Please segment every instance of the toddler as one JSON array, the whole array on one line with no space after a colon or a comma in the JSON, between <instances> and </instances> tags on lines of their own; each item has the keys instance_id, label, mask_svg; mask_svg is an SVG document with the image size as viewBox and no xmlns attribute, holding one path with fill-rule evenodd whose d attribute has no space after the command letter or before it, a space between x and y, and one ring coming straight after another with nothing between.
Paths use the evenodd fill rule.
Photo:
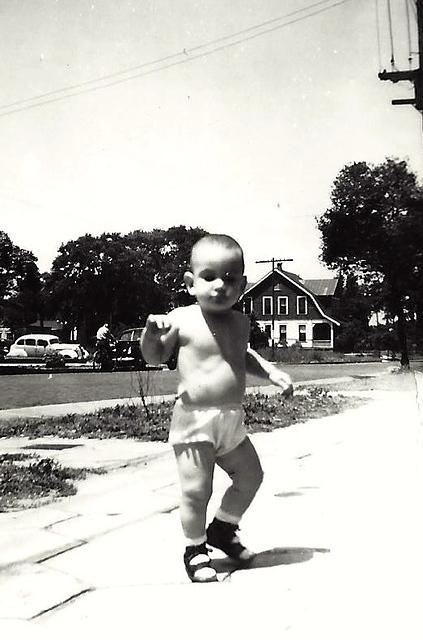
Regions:
<instances>
[{"instance_id":1,"label":"toddler","mask_svg":"<svg viewBox=\"0 0 423 640\"><path fill-rule=\"evenodd\" d=\"M165 315L149 315L141 340L141 348L146 361L153 364L166 362L176 349L178 353L177 364L180 380L168 439L174 450L181 487L180 515L186 542L184 562L188 576L194 582L209 582L217 580L216 572L211 565L207 545L221 550L239 564L247 564L254 554L241 543L237 534L240 519L252 501L262 481L263 473L258 456L244 426L242 405L246 382L246 372L268 378L288 395L292 394L293 387L289 377L248 347L250 323L248 317L232 308L246 287L243 253L239 244L230 236L211 234L200 239L192 249L190 269L184 275L184 281L189 293L196 299L196 304L176 309ZM232 482L225 493L215 518L206 530L206 512L212 489L214 468L216 464L228 474Z\"/></svg>"}]
</instances>

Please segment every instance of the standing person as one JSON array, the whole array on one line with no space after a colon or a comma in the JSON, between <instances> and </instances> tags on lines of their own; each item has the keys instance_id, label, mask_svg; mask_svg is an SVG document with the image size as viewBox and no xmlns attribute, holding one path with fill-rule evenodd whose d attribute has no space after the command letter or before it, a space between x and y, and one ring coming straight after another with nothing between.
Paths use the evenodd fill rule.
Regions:
<instances>
[{"instance_id":1,"label":"standing person","mask_svg":"<svg viewBox=\"0 0 423 640\"><path fill-rule=\"evenodd\" d=\"M283 389L287 395L292 393L292 384L289 377L248 347L250 322L247 316L232 309L246 286L243 253L239 244L228 235L205 235L192 248L190 270L183 275L189 293L196 298L196 304L175 309L166 315L149 315L141 340L141 348L146 361L155 364L165 362L177 348L180 380L168 439L174 450L181 486L180 514L186 541L184 561L188 576L194 582L209 582L217 580L216 571L212 568L206 544L222 550L239 564L247 564L255 555L241 543L237 534L240 519L252 501L262 481L263 473L258 456L248 436L244 425L242 404L246 383L246 371L268 378ZM231 477L232 484L225 493L215 518L206 530L206 511L211 495L215 463Z\"/></svg>"}]
</instances>

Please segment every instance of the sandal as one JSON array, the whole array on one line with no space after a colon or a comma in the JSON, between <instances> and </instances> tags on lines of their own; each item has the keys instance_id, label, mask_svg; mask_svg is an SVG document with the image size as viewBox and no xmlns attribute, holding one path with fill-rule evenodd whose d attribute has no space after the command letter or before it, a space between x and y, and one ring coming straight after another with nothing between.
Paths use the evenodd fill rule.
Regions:
<instances>
[{"instance_id":1,"label":"sandal","mask_svg":"<svg viewBox=\"0 0 423 640\"><path fill-rule=\"evenodd\" d=\"M215 569L211 566L211 562L205 542L200 545L190 546L186 547L184 555L184 562L187 574L192 582L206 583L209 582L217 582L217 575Z\"/></svg>"},{"instance_id":2,"label":"sandal","mask_svg":"<svg viewBox=\"0 0 423 640\"><path fill-rule=\"evenodd\" d=\"M246 565L251 561L256 554L244 546L240 541L238 535L238 526L215 518L207 529L207 544L213 547L221 550L232 559L240 564Z\"/></svg>"}]
</instances>

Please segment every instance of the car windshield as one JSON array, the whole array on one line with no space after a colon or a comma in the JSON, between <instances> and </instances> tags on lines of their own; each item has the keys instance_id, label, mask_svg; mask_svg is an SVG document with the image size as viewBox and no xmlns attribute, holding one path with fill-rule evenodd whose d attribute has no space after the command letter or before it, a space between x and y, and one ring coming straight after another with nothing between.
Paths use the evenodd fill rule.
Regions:
<instances>
[{"instance_id":1,"label":"car windshield","mask_svg":"<svg viewBox=\"0 0 423 640\"><path fill-rule=\"evenodd\" d=\"M49 341L50 344L55 344L59 343L59 339L57 338L51 338Z\"/></svg>"}]
</instances>

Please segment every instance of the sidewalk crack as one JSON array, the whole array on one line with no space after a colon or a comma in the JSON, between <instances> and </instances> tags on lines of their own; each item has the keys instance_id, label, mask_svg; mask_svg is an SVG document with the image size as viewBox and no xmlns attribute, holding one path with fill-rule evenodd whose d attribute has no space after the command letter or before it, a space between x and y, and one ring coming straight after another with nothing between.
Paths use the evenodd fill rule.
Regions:
<instances>
[{"instance_id":1,"label":"sidewalk crack","mask_svg":"<svg viewBox=\"0 0 423 640\"><path fill-rule=\"evenodd\" d=\"M43 557L35 561L34 564L41 564L47 561L74 550L87 544L89 542L86 540L79 540L68 547L60 549L48 555L43 555Z\"/></svg>"},{"instance_id":2,"label":"sidewalk crack","mask_svg":"<svg viewBox=\"0 0 423 640\"><path fill-rule=\"evenodd\" d=\"M35 620L46 614L50 612L58 609L66 605L75 600L81 596L92 592L96 590L91 587L88 588L84 589L79 592L60 602L46 609L39 612L30 618L28 620Z\"/></svg>"}]
</instances>

